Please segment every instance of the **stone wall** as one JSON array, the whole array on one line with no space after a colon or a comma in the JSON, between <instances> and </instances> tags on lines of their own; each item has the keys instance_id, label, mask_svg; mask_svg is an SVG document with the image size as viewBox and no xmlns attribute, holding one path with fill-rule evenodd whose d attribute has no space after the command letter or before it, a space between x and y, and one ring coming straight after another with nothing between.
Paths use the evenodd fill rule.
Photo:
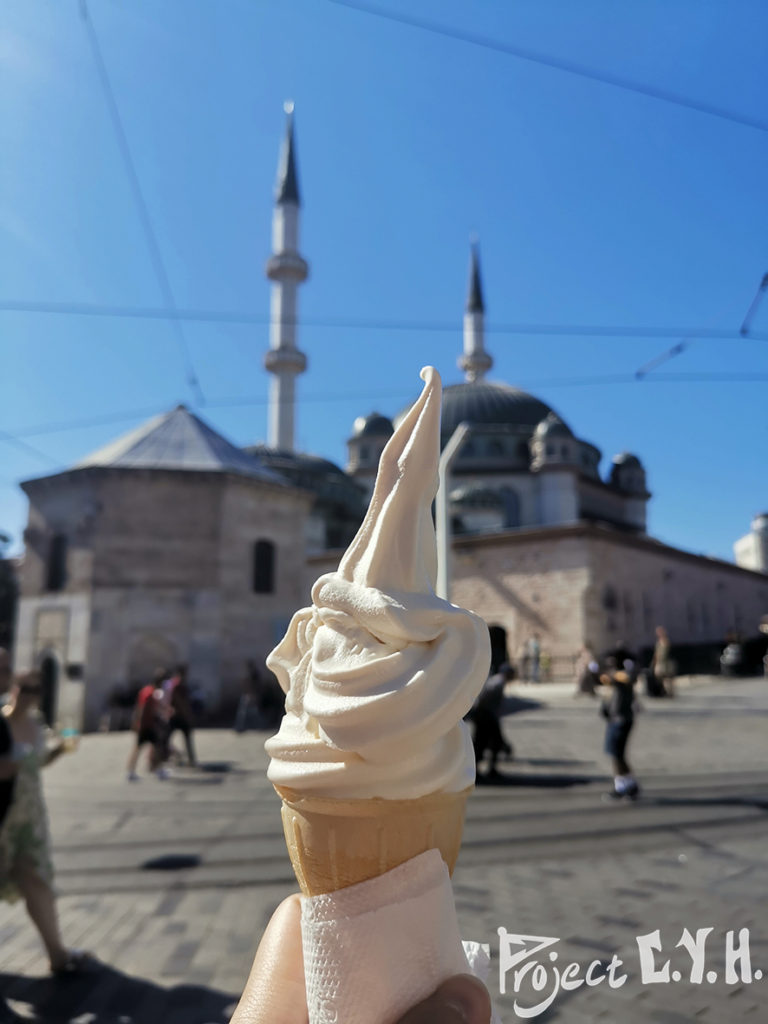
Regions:
<instances>
[{"instance_id":1,"label":"stone wall","mask_svg":"<svg viewBox=\"0 0 768 1024\"><path fill-rule=\"evenodd\" d=\"M506 632L508 654L515 663L520 664L524 646L534 633L539 634L542 648L552 659L552 675L558 677L569 674L583 635L583 599L590 582L585 550L581 539L556 531L509 531L494 537L457 539L453 551L451 601L477 612L490 626L501 626Z\"/></svg>"},{"instance_id":2,"label":"stone wall","mask_svg":"<svg viewBox=\"0 0 768 1024\"><path fill-rule=\"evenodd\" d=\"M147 681L153 669L187 661L192 684L203 688L212 707L237 701L249 657L262 664L301 600L305 565L303 539L311 496L240 475L94 468L34 482L30 489L30 547L25 564L16 659L17 667L31 667L47 650L54 650L63 668L74 660L84 665L82 706L86 728L95 728L112 691ZM59 531L68 537L66 586L60 593L44 593L48 538ZM270 593L253 592L254 543L261 540L275 545L274 587ZM56 643L38 634L54 621L65 625Z\"/></svg>"}]
</instances>

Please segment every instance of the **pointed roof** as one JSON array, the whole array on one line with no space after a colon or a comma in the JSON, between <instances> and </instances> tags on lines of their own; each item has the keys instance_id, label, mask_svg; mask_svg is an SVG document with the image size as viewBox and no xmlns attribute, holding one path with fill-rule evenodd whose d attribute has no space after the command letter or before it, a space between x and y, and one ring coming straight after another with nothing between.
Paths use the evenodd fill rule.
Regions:
<instances>
[{"instance_id":1,"label":"pointed roof","mask_svg":"<svg viewBox=\"0 0 768 1024\"><path fill-rule=\"evenodd\" d=\"M484 305L480 273L478 244L472 241L471 248L471 253L468 296L467 300L466 311L472 313L477 312L484 313Z\"/></svg>"},{"instance_id":2,"label":"pointed roof","mask_svg":"<svg viewBox=\"0 0 768 1024\"><path fill-rule=\"evenodd\" d=\"M74 469L97 467L200 471L207 472L229 472L247 475L275 484L286 483L281 477L264 466L259 459L242 451L213 429L182 404L169 412L153 418L128 433L97 450L75 464Z\"/></svg>"},{"instance_id":3,"label":"pointed roof","mask_svg":"<svg viewBox=\"0 0 768 1024\"><path fill-rule=\"evenodd\" d=\"M275 199L278 204L288 202L300 205L300 200L295 149L293 121L293 103L288 101L285 105L286 117L286 129L280 154L275 192Z\"/></svg>"}]
</instances>

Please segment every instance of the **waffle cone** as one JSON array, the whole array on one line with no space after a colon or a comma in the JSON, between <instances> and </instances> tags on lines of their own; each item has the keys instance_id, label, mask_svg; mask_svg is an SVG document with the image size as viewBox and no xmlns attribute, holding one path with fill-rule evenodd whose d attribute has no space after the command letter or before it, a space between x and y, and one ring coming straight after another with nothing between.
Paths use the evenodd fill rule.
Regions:
<instances>
[{"instance_id":1,"label":"waffle cone","mask_svg":"<svg viewBox=\"0 0 768 1024\"><path fill-rule=\"evenodd\" d=\"M471 787L457 793L437 793L411 800L360 799L343 800L309 797L284 787L275 787L282 800L282 818L287 847L300 888L305 895L312 896L335 891L378 876L430 849L438 849L451 874L457 860L462 836L466 803Z\"/></svg>"}]
</instances>

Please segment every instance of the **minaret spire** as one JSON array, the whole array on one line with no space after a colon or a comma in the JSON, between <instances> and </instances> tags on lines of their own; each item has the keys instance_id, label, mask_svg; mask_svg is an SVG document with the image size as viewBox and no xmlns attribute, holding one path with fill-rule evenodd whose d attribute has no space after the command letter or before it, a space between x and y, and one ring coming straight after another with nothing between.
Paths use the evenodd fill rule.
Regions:
<instances>
[{"instance_id":1,"label":"minaret spire","mask_svg":"<svg viewBox=\"0 0 768 1024\"><path fill-rule=\"evenodd\" d=\"M293 102L284 104L286 115L286 128L280 155L275 193L272 234L272 254L267 262L266 275L272 282L270 328L270 348L265 356L265 367L273 375L270 390L268 443L270 447L287 451L294 450L295 378L306 369L307 358L296 346L298 285L308 277L308 265L298 252L300 199L294 137Z\"/></svg>"},{"instance_id":2,"label":"minaret spire","mask_svg":"<svg viewBox=\"0 0 768 1024\"><path fill-rule=\"evenodd\" d=\"M481 380L493 364L493 358L484 350L484 304L479 261L479 249L477 241L474 237L471 241L468 295L464 318L464 337L463 354L459 357L458 366L463 370L468 381Z\"/></svg>"}]
</instances>

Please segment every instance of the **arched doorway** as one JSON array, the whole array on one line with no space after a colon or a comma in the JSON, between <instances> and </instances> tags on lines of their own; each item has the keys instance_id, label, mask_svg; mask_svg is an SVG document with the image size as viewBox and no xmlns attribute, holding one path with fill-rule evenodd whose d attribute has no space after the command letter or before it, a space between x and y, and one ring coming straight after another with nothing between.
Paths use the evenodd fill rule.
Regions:
<instances>
[{"instance_id":1,"label":"arched doorway","mask_svg":"<svg viewBox=\"0 0 768 1024\"><path fill-rule=\"evenodd\" d=\"M505 628L499 625L490 625L489 630L491 649L491 672L496 673L501 664L509 661L507 642L507 634Z\"/></svg>"},{"instance_id":2,"label":"arched doorway","mask_svg":"<svg viewBox=\"0 0 768 1024\"><path fill-rule=\"evenodd\" d=\"M40 707L46 725L52 728L55 724L58 701L58 687L59 667L57 659L52 655L46 655L43 659L40 666L41 685L42 689Z\"/></svg>"}]
</instances>

